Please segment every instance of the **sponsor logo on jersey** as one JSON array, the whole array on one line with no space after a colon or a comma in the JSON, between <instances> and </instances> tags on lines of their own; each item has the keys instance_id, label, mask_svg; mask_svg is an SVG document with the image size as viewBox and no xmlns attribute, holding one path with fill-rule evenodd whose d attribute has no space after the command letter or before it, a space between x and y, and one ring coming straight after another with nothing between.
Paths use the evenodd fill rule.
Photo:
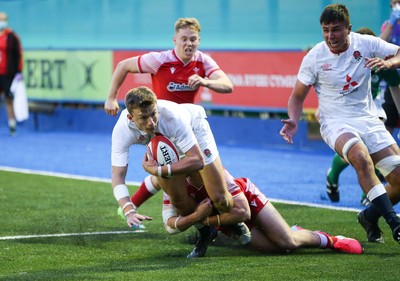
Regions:
<instances>
[{"instance_id":1,"label":"sponsor logo on jersey","mask_svg":"<svg viewBox=\"0 0 400 281\"><path fill-rule=\"evenodd\" d=\"M167 85L167 89L169 92L184 91L192 91L195 89L193 89L189 86L187 84L181 83L183 84L171 82Z\"/></svg>"},{"instance_id":2,"label":"sponsor logo on jersey","mask_svg":"<svg viewBox=\"0 0 400 281\"><path fill-rule=\"evenodd\" d=\"M333 65L326 63L321 66L322 71L330 71L333 69L331 68L332 66Z\"/></svg>"},{"instance_id":3,"label":"sponsor logo on jersey","mask_svg":"<svg viewBox=\"0 0 400 281\"><path fill-rule=\"evenodd\" d=\"M199 68L196 67L192 70L197 74L199 72Z\"/></svg>"},{"instance_id":4,"label":"sponsor logo on jersey","mask_svg":"<svg viewBox=\"0 0 400 281\"><path fill-rule=\"evenodd\" d=\"M341 95L348 95L358 90L358 88L354 88L359 84L355 81L352 81L352 80L351 76L347 75L346 76L346 83L343 87L343 91L340 92Z\"/></svg>"},{"instance_id":5,"label":"sponsor logo on jersey","mask_svg":"<svg viewBox=\"0 0 400 281\"><path fill-rule=\"evenodd\" d=\"M348 75L346 75L346 80L347 84L343 87L343 90L347 90L351 87L350 86L354 87L358 85L359 84L355 81L352 81L352 78Z\"/></svg>"},{"instance_id":6,"label":"sponsor logo on jersey","mask_svg":"<svg viewBox=\"0 0 400 281\"><path fill-rule=\"evenodd\" d=\"M255 200L253 200L250 202L250 206L258 207L257 206L257 202L256 204Z\"/></svg>"},{"instance_id":7,"label":"sponsor logo on jersey","mask_svg":"<svg viewBox=\"0 0 400 281\"><path fill-rule=\"evenodd\" d=\"M172 67L170 68L171 74L175 74L174 73L176 69L175 67Z\"/></svg>"}]
</instances>

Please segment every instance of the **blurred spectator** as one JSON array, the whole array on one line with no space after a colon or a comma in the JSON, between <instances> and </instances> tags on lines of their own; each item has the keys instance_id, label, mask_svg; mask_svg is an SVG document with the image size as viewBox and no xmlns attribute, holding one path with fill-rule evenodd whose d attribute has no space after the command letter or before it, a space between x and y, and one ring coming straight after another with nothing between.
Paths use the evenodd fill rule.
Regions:
<instances>
[{"instance_id":1,"label":"blurred spectator","mask_svg":"<svg viewBox=\"0 0 400 281\"><path fill-rule=\"evenodd\" d=\"M23 65L22 56L22 49L18 35L8 27L8 20L6 12L0 12L0 94L5 96L5 101L8 119L8 123L11 137L16 133L16 120L13 105L14 94L10 90L14 78L19 79L23 79L21 74Z\"/></svg>"}]
</instances>

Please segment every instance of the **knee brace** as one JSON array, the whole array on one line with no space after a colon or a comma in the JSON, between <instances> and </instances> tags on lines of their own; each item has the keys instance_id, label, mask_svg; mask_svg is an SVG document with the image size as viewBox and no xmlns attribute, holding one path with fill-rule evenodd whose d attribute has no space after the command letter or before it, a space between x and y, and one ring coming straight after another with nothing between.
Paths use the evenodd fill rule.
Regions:
<instances>
[{"instance_id":1,"label":"knee brace","mask_svg":"<svg viewBox=\"0 0 400 281\"><path fill-rule=\"evenodd\" d=\"M343 157L346 162L350 163L348 159L347 155L352 146L359 142L362 143L360 139L356 137L352 137L354 138L349 139L344 145L342 149L342 153Z\"/></svg>"},{"instance_id":2,"label":"knee brace","mask_svg":"<svg viewBox=\"0 0 400 281\"><path fill-rule=\"evenodd\" d=\"M376 164L376 168L380 171L383 176L385 177L391 172L398 166L400 166L400 155L391 155L393 156L389 156L381 160Z\"/></svg>"}]
</instances>

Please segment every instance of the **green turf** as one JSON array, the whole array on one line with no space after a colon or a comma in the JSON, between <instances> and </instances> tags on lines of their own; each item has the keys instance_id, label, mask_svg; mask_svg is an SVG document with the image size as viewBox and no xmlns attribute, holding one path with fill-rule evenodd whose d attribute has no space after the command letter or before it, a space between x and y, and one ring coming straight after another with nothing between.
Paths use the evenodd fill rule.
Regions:
<instances>
[{"instance_id":1,"label":"green turf","mask_svg":"<svg viewBox=\"0 0 400 281\"><path fill-rule=\"evenodd\" d=\"M161 194L159 193L139 209L141 213L152 216L154 220L146 223L147 232L123 234L21 239L17 240L0 240L0 280L220 280L398 280L399 276L400 246L394 242L386 225L381 223L386 244L367 244L364 231L356 222L356 213L281 204L274 204L290 224L298 224L310 229L321 229L333 234L340 234L360 239L366 252L362 255L351 255L316 249L302 249L288 255L265 255L242 248L234 242L222 237L218 238L214 245L210 246L205 258L189 260L184 257L192 250L195 231L191 229L182 234L171 236L167 235L163 228L161 216ZM104 183L0 171L0 236L29 235L113 231L124 231L129 230L125 223L116 214L117 204L113 197L110 184ZM135 187L130 187L132 193Z\"/></svg>"}]
</instances>

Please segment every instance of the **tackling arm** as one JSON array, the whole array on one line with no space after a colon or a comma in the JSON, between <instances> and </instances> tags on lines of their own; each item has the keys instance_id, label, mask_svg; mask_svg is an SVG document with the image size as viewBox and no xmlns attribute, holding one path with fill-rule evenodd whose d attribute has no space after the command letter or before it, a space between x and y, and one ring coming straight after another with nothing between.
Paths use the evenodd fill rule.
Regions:
<instances>
[{"instance_id":1,"label":"tackling arm","mask_svg":"<svg viewBox=\"0 0 400 281\"><path fill-rule=\"evenodd\" d=\"M165 176L169 174L172 178L173 175L181 175L186 174L203 169L205 164L199 145L197 143L184 154L187 156L171 164L170 165L170 171L168 171L168 165L160 166L161 171L161 175ZM145 153L143 160L142 165L145 171L152 175L158 176L158 170L159 166L157 162L150 153Z\"/></svg>"},{"instance_id":2,"label":"tackling arm","mask_svg":"<svg viewBox=\"0 0 400 281\"><path fill-rule=\"evenodd\" d=\"M233 208L228 212L204 218L202 222L203 224L208 225L208 224L217 226L224 225L236 224L250 219L251 215L249 203L247 199L243 193L240 193L233 198Z\"/></svg>"},{"instance_id":3,"label":"tackling arm","mask_svg":"<svg viewBox=\"0 0 400 281\"><path fill-rule=\"evenodd\" d=\"M251 215L249 203L243 193L241 193L234 197L234 206L230 212L216 215L210 216L213 211L213 207L209 198L207 198L201 202L193 213L187 216L178 216L176 209L171 205L163 205L163 211L164 225L169 234L175 234L187 230L191 226L197 223L201 223L205 225L213 225L217 226L234 224L245 221L250 219Z\"/></svg>"},{"instance_id":4,"label":"tackling arm","mask_svg":"<svg viewBox=\"0 0 400 281\"><path fill-rule=\"evenodd\" d=\"M210 215L213 211L213 207L210 199L207 198L201 202L200 202L195 211L189 215L185 216L178 216L177 210L170 204L168 205L163 205L163 217L165 228L169 234L174 234L185 231L190 227L197 223L201 223L203 219Z\"/></svg>"}]
</instances>

